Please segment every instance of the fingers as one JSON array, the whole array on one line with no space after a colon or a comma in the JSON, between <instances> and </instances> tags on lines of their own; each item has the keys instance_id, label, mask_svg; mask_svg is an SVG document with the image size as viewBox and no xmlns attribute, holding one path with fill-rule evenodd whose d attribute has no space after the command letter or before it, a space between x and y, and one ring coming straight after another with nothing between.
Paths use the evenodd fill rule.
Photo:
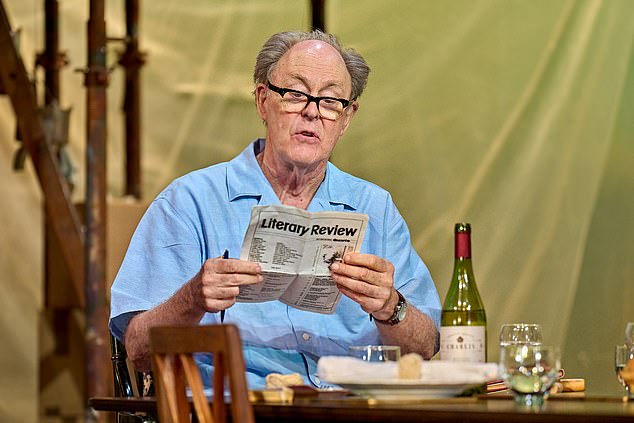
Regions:
<instances>
[{"instance_id":1,"label":"fingers","mask_svg":"<svg viewBox=\"0 0 634 423\"><path fill-rule=\"evenodd\" d=\"M394 267L389 261L374 255L368 254L352 253L345 256L343 262L336 262L332 264L330 268L332 272L333 278L336 282L346 282L350 283L354 280L360 281L381 287L391 287L393 284L393 279Z\"/></svg>"},{"instance_id":2,"label":"fingers","mask_svg":"<svg viewBox=\"0 0 634 423\"><path fill-rule=\"evenodd\" d=\"M383 286L377 285L353 278L335 274L333 274L333 279L340 288L344 287L366 297L379 298L387 297L391 286L387 285Z\"/></svg>"},{"instance_id":3,"label":"fingers","mask_svg":"<svg viewBox=\"0 0 634 423\"><path fill-rule=\"evenodd\" d=\"M389 261L374 255L368 254L352 253L346 255L342 263L332 263L331 268L331 275L342 293L360 305L364 311L371 313L382 309L390 299L393 288L394 267Z\"/></svg>"},{"instance_id":4,"label":"fingers","mask_svg":"<svg viewBox=\"0 0 634 423\"><path fill-rule=\"evenodd\" d=\"M209 298L214 297L220 300L231 299L237 297L239 294L239 286L223 287L216 287L206 285L208 286L203 286L202 290L204 298Z\"/></svg>"},{"instance_id":5,"label":"fingers","mask_svg":"<svg viewBox=\"0 0 634 423\"><path fill-rule=\"evenodd\" d=\"M216 286L207 284L203 284L202 291L202 295L204 307L207 311L214 312L226 309L234 305L239 294L240 290L239 286Z\"/></svg>"},{"instance_id":6,"label":"fingers","mask_svg":"<svg viewBox=\"0 0 634 423\"><path fill-rule=\"evenodd\" d=\"M376 312L384 307L386 303L389 299L389 292L388 290L385 298L378 298L362 294L357 291L350 289L343 285L337 285L342 294L348 297L360 305L360 306L365 312L370 314Z\"/></svg>"},{"instance_id":7,"label":"fingers","mask_svg":"<svg viewBox=\"0 0 634 423\"><path fill-rule=\"evenodd\" d=\"M203 266L203 281L209 284L221 286L237 286L262 282L261 268L258 263L235 259L227 259L216 258L206 260Z\"/></svg>"},{"instance_id":8,"label":"fingers","mask_svg":"<svg viewBox=\"0 0 634 423\"><path fill-rule=\"evenodd\" d=\"M343 293L342 294L350 298L354 301L358 303L365 299L366 297L360 294L353 290L349 289L346 287L342 285L338 285L339 290Z\"/></svg>"},{"instance_id":9,"label":"fingers","mask_svg":"<svg viewBox=\"0 0 634 423\"><path fill-rule=\"evenodd\" d=\"M215 312L229 308L235 303L240 291L240 286L254 284L262 282L261 266L257 263L235 259L214 258L206 260L203 264L200 274L200 283L197 292L198 299L202 304L204 309L209 312Z\"/></svg>"},{"instance_id":10,"label":"fingers","mask_svg":"<svg viewBox=\"0 0 634 423\"><path fill-rule=\"evenodd\" d=\"M393 270L393 265L387 260L372 254L353 253L349 253L344 256L343 262L350 265L359 266L367 268L376 272L384 273L388 273Z\"/></svg>"}]
</instances>

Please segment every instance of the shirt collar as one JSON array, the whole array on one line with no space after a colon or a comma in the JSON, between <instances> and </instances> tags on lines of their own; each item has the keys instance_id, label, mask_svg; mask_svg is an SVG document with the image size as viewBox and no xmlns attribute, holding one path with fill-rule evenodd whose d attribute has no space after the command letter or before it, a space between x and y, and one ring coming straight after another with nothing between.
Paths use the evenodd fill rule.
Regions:
<instances>
[{"instance_id":1,"label":"shirt collar","mask_svg":"<svg viewBox=\"0 0 634 423\"><path fill-rule=\"evenodd\" d=\"M274 200L268 196L272 195L278 201L269 201L274 204L279 202L272 189L270 184L264 175L256 159L256 151L263 151L265 144L264 138L259 138L245 148L240 154L230 161L227 170L227 181L228 197L231 202L242 197L258 197L258 202ZM327 166L325 178L315 195L311 204L328 210L332 205L343 205L353 210L358 209L358 199L355 193L353 180L345 173L329 162Z\"/></svg>"}]
</instances>

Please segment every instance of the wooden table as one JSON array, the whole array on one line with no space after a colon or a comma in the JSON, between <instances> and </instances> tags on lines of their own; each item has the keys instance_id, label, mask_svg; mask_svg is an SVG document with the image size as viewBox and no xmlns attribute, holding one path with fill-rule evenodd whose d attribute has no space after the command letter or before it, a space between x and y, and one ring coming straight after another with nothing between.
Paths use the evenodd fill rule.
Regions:
<instances>
[{"instance_id":1,"label":"wooden table","mask_svg":"<svg viewBox=\"0 0 634 423\"><path fill-rule=\"evenodd\" d=\"M540 410L528 410L520 408L508 397L483 396L466 398L457 398L398 403L392 402L379 402L351 397L329 395L296 398L292 404L261 403L253 403L255 418L258 423L273 422L279 423L290 422L325 422L329 423L346 422L383 423L432 422L511 422L515 423L530 422L602 423L607 422L634 422L634 402L623 402L621 398L552 396ZM156 413L156 398L122 398L104 397L89 399L89 405L98 411L123 411Z\"/></svg>"}]
</instances>

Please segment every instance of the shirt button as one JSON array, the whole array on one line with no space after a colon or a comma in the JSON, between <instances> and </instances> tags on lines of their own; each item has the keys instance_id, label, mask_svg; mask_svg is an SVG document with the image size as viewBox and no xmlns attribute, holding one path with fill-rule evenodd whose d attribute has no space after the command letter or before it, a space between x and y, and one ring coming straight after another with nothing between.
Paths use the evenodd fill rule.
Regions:
<instances>
[{"instance_id":1,"label":"shirt button","mask_svg":"<svg viewBox=\"0 0 634 423\"><path fill-rule=\"evenodd\" d=\"M314 383L318 385L322 384L321 383L320 379L316 376L314 378Z\"/></svg>"},{"instance_id":2,"label":"shirt button","mask_svg":"<svg viewBox=\"0 0 634 423\"><path fill-rule=\"evenodd\" d=\"M302 336L303 340L307 341L310 340L311 336L307 333L303 333Z\"/></svg>"}]
</instances>

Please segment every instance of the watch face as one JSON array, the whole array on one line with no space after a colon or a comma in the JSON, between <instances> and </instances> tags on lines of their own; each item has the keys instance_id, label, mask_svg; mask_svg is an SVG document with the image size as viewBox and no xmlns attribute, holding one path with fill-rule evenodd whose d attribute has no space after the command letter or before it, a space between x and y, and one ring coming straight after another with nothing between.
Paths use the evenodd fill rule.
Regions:
<instances>
[{"instance_id":1,"label":"watch face","mask_svg":"<svg viewBox=\"0 0 634 423\"><path fill-rule=\"evenodd\" d=\"M405 318L407 307L407 303L405 302L403 302L398 311L396 315L396 319L394 319L398 322L400 322Z\"/></svg>"}]
</instances>

